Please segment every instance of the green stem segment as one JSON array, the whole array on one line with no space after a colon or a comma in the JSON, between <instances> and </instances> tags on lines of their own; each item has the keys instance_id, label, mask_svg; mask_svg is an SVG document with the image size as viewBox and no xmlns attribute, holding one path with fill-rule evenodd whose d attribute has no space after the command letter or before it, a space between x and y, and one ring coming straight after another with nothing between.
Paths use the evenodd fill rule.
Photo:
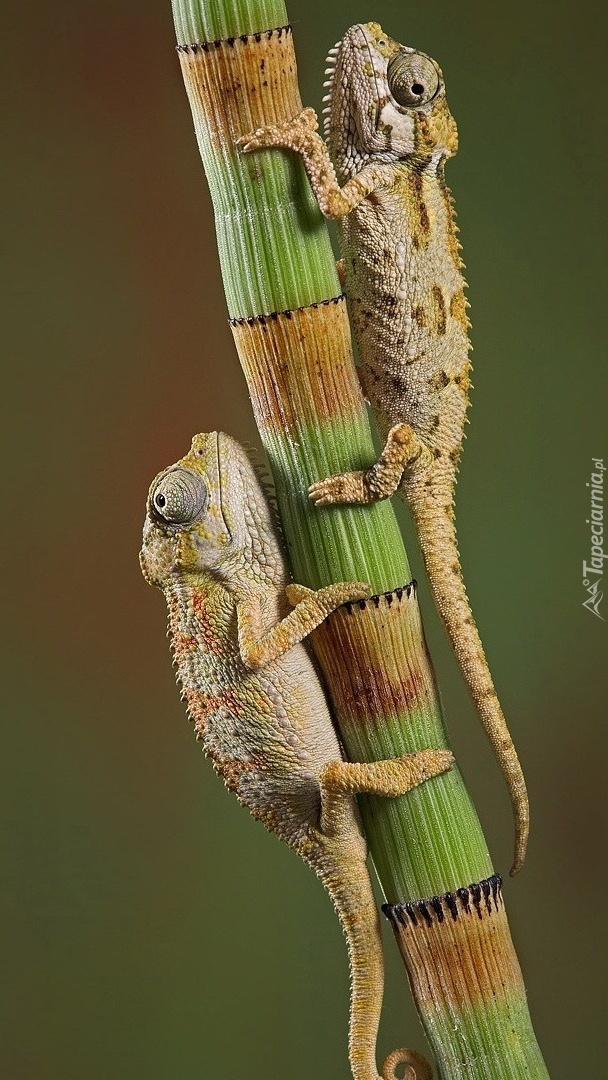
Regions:
<instances>
[{"instance_id":1,"label":"green stem segment","mask_svg":"<svg viewBox=\"0 0 608 1080\"><path fill-rule=\"evenodd\" d=\"M315 635L314 647L325 674L344 746L351 760L386 759L416 748L447 745L436 684L420 621L415 590L400 591L412 575L391 505L314 509L307 496L308 483L332 473L369 464L374 458L372 438L352 359L347 320L328 235L298 159L276 151L244 157L235 150L236 138L262 124L292 117L300 110L292 43L284 5L276 0L173 0L184 77L215 210L220 257L230 317L260 431L274 473L287 546L295 579L313 587L340 580L369 581L376 592L391 594L335 613ZM475 946L476 922L463 918L454 922L456 942L450 951L445 919L422 944L396 929L422 1019L444 1077L543 1078L547 1075L532 1030L519 970L503 912L500 933L489 933L498 959L493 966L485 964L483 948ZM492 876L491 862L477 816L457 768L399 799L361 799L364 824L382 886L391 903L435 896ZM468 962L474 977L462 983L458 968ZM500 917L496 912L479 916L485 926Z\"/></svg>"}]
</instances>

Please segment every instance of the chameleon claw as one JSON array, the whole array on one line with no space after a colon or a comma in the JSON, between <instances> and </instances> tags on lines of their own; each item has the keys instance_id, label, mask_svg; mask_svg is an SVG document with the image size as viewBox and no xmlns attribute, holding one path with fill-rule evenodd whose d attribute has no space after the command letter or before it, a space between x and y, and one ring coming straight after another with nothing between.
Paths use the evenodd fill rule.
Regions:
<instances>
[{"instance_id":1,"label":"chameleon claw","mask_svg":"<svg viewBox=\"0 0 608 1080\"><path fill-rule=\"evenodd\" d=\"M331 481L321 481L311 485L308 490L308 495L316 506L327 506L340 501L339 494L337 498L332 489Z\"/></svg>"},{"instance_id":2,"label":"chameleon claw","mask_svg":"<svg viewBox=\"0 0 608 1080\"><path fill-rule=\"evenodd\" d=\"M290 604L294 607L303 600L314 595L314 591L298 583L291 583L286 586L285 591L286 596Z\"/></svg>"},{"instance_id":3,"label":"chameleon claw","mask_svg":"<svg viewBox=\"0 0 608 1080\"><path fill-rule=\"evenodd\" d=\"M364 503L369 501L364 482L365 472L351 472L350 473L338 474L312 484L308 490L308 494L317 507L343 503Z\"/></svg>"},{"instance_id":4,"label":"chameleon claw","mask_svg":"<svg viewBox=\"0 0 608 1080\"><path fill-rule=\"evenodd\" d=\"M340 583L335 587L336 591L340 590L344 593L344 598L341 603L369 598L372 593L372 589L369 583L355 582Z\"/></svg>"},{"instance_id":5,"label":"chameleon claw","mask_svg":"<svg viewBox=\"0 0 608 1080\"><path fill-rule=\"evenodd\" d=\"M306 107L302 111L296 119L296 120L303 128L313 132L318 131L318 118L314 109L310 107Z\"/></svg>"}]
</instances>

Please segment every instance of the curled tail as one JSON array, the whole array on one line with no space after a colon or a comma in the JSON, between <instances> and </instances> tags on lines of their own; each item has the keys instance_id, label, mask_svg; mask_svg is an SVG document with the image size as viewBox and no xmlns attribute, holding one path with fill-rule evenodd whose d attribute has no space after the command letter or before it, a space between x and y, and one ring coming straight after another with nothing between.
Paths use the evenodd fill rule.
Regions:
<instances>
[{"instance_id":1,"label":"curled tail","mask_svg":"<svg viewBox=\"0 0 608 1080\"><path fill-rule=\"evenodd\" d=\"M432 1080L432 1069L424 1057L411 1049L398 1049L389 1054L385 1060L381 1070L382 1080L396 1080L395 1068L400 1065L406 1064L406 1070L401 1080Z\"/></svg>"},{"instance_id":2,"label":"curled tail","mask_svg":"<svg viewBox=\"0 0 608 1080\"><path fill-rule=\"evenodd\" d=\"M376 1043L381 1011L384 985L384 969L379 917L366 864L364 850L358 859L338 853L333 845L327 845L323 866L317 863L313 866L329 893L338 915L347 941L351 978L351 990L349 1032L349 1060L354 1080L396 1080L394 1068L403 1063L409 1065L403 1080L431 1080L432 1074L426 1060L412 1050L396 1050L387 1057L380 1076L376 1064ZM344 842L343 837L340 842L341 849Z\"/></svg>"},{"instance_id":3,"label":"curled tail","mask_svg":"<svg viewBox=\"0 0 608 1080\"><path fill-rule=\"evenodd\" d=\"M471 611L462 576L453 517L445 508L451 505L451 497L437 499L418 494L413 496L408 492L407 497L417 527L429 583L437 609L443 621L466 682L507 783L513 807L515 822L515 848L512 875L520 870L525 860L529 828L529 807L525 780L492 680L478 631Z\"/></svg>"}]
</instances>

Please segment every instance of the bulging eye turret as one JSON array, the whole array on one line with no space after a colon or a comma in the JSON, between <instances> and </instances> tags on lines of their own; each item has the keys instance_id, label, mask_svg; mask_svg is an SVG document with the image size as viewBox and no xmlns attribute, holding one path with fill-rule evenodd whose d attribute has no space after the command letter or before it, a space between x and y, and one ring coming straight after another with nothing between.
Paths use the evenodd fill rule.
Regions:
<instances>
[{"instance_id":1,"label":"bulging eye turret","mask_svg":"<svg viewBox=\"0 0 608 1080\"><path fill-rule=\"evenodd\" d=\"M413 52L399 52L391 58L388 65L387 74L389 89L396 102L404 107L411 108L419 107L430 102L439 89L440 79L438 71L432 60L422 54Z\"/></svg>"},{"instance_id":2,"label":"bulging eye turret","mask_svg":"<svg viewBox=\"0 0 608 1080\"><path fill-rule=\"evenodd\" d=\"M187 526L202 518L208 504L208 492L202 477L192 470L180 466L166 472L157 480L151 495L151 503L154 514L158 519L172 525Z\"/></svg>"}]
</instances>

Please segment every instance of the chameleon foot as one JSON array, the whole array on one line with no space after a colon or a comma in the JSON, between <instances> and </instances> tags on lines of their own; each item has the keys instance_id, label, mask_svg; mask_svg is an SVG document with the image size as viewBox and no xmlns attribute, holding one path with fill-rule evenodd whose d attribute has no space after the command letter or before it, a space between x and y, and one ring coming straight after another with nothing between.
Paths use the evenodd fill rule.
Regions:
<instances>
[{"instance_id":1,"label":"chameleon foot","mask_svg":"<svg viewBox=\"0 0 608 1080\"><path fill-rule=\"evenodd\" d=\"M300 584L292 583L286 586L285 591L287 598L294 608L317 610L323 619L342 604L369 597L371 592L370 584L358 582L339 582L314 591Z\"/></svg>"},{"instance_id":2,"label":"chameleon foot","mask_svg":"<svg viewBox=\"0 0 608 1080\"><path fill-rule=\"evenodd\" d=\"M309 487L308 493L318 507L338 503L355 503L368 504L390 497L397 489L405 470L416 462L427 464L431 461L430 453L409 424L396 424L389 432L383 452L377 462L368 470L354 471L336 475L315 483Z\"/></svg>"},{"instance_id":3,"label":"chameleon foot","mask_svg":"<svg viewBox=\"0 0 608 1080\"><path fill-rule=\"evenodd\" d=\"M305 108L295 118L275 124L266 125L242 136L236 142L237 147L245 153L273 147L293 150L300 153L304 151L310 141L310 135L317 132L318 122L315 111L311 108Z\"/></svg>"},{"instance_id":4,"label":"chameleon foot","mask_svg":"<svg viewBox=\"0 0 608 1080\"><path fill-rule=\"evenodd\" d=\"M363 793L395 798L404 794L425 781L450 769L454 762L452 752L444 749L426 749L401 756L397 758L367 763L358 763L335 761L328 763L323 769L319 778L322 805L321 830L328 835L339 834L346 811L345 797Z\"/></svg>"},{"instance_id":5,"label":"chameleon foot","mask_svg":"<svg viewBox=\"0 0 608 1080\"><path fill-rule=\"evenodd\" d=\"M309 497L313 500L316 506L325 506L346 503L367 503L371 502L366 482L367 473L363 471L353 471L332 476L311 485L308 490Z\"/></svg>"}]
</instances>

